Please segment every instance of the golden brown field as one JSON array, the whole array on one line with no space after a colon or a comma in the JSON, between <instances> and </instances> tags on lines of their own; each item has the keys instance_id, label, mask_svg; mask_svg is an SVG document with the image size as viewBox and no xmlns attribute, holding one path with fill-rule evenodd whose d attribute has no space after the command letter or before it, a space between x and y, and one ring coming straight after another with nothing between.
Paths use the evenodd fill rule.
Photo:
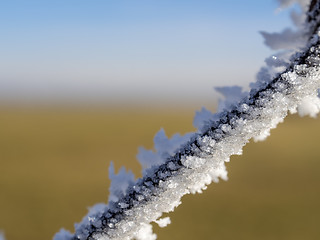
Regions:
<instances>
[{"instance_id":1,"label":"golden brown field","mask_svg":"<svg viewBox=\"0 0 320 240\"><path fill-rule=\"evenodd\" d=\"M31 239L36 240L52 239L53 235L62 227L73 230L73 223L80 221L86 213L88 207L96 203L106 201L108 196L108 168L110 160L114 161L117 170L123 165L139 174L140 169L135 157L139 146L152 147L153 135L163 126L169 136L178 131L182 133L193 130L192 123L194 108L185 110L158 108L153 109L135 108L114 108L110 107L89 109L57 108L2 108L0 111L0 229L4 230L7 240ZM160 240L215 239L223 240L244 239L248 240L307 239L320 239L320 160L320 120L291 116L277 128L265 142L251 143L245 147L243 156L233 157L228 165L229 181L211 185L203 194L183 197L183 204L170 214L172 224L161 230L155 227Z\"/></svg>"}]
</instances>

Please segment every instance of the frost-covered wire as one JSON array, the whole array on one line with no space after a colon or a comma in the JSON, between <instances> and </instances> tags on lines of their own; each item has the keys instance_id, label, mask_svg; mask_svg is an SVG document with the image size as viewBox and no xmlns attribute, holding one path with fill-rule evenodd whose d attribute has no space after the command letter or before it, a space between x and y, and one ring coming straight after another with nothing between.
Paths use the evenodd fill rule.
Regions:
<instances>
[{"instance_id":1,"label":"frost-covered wire","mask_svg":"<svg viewBox=\"0 0 320 240\"><path fill-rule=\"evenodd\" d=\"M55 236L54 240L70 240L99 239L127 240L131 239L146 240L156 239L156 235L152 231L151 222L157 222L162 228L170 223L170 218L160 218L164 212L169 212L179 205L181 197L186 194L200 192L205 189L209 183L228 178L225 163L229 161L231 155L241 154L243 146L252 138L257 141L265 139L269 134L271 129L284 119L288 112L314 116L320 111L320 101L318 97L318 90L320 86L320 49L319 30L320 0L301 1L305 21L296 21L298 28L296 34L301 37L285 51L266 60L268 67L261 70L256 83L251 84L251 92L243 93L238 87L217 89L226 95L236 96L232 101L228 100L222 104L216 115L203 108L196 116L194 124L199 128L198 132L182 136L176 135L171 141L166 137L164 131L160 131L155 138L155 151L140 149L138 156L144 166L143 177L135 181L131 172L127 173L124 168L118 175L114 174L113 164L110 168L110 174L115 181L111 183L111 193L108 205L102 204L94 206L80 224L75 225L75 234L62 230ZM287 39L288 32L275 36L263 34L268 41L270 46L279 46L284 43L283 39ZM294 2L282 0L283 6ZM299 50L303 42L304 48Z\"/></svg>"}]
</instances>

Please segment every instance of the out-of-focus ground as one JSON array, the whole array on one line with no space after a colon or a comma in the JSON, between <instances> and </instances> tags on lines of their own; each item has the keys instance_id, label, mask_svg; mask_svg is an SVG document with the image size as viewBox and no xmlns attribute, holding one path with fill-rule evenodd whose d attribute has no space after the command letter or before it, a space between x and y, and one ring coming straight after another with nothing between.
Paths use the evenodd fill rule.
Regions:
<instances>
[{"instance_id":1,"label":"out-of-focus ground","mask_svg":"<svg viewBox=\"0 0 320 240\"><path fill-rule=\"evenodd\" d=\"M163 126L169 136L176 132L183 133L194 130L191 124L195 109L163 108L146 109L142 108L114 108L110 107L86 109L60 108L11 108L1 107L0 112L0 227L5 233L7 240L31 239L35 240L52 239L53 235L62 227L73 231L73 223L80 221L87 211L87 207L99 202L107 202L109 185L108 174L109 161L114 161L117 170L123 165L139 174L140 168L135 158L138 146L153 147L153 135ZM227 165L230 181L210 185L203 194L189 195L183 198L182 203L174 212L169 214L173 223L160 231L155 225L155 230L160 240L212 239L227 240L240 239L247 240L320 239L319 221L320 217L320 148L319 144L320 128L320 120L290 116L274 130L266 141L247 145L242 156L234 156Z\"/></svg>"}]
</instances>

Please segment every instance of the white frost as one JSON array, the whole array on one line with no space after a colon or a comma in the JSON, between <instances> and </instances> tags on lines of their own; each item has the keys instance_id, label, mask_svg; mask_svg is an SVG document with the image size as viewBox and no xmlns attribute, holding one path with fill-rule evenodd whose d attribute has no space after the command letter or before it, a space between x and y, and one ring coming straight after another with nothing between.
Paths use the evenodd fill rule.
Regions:
<instances>
[{"instance_id":1,"label":"white frost","mask_svg":"<svg viewBox=\"0 0 320 240\"><path fill-rule=\"evenodd\" d=\"M144 169L148 169L151 167L157 166L165 162L168 156L172 155L173 153L189 140L193 133L188 133L184 135L176 134L175 134L170 138L167 137L165 132L163 128L155 135L154 140L154 151L152 150L147 150L143 147L140 147L139 150L137 157L138 160Z\"/></svg>"},{"instance_id":2,"label":"white frost","mask_svg":"<svg viewBox=\"0 0 320 240\"><path fill-rule=\"evenodd\" d=\"M167 226L167 225L171 224L171 219L168 217L164 217L166 218L162 218L160 219L155 221L159 226L160 227L162 228Z\"/></svg>"},{"instance_id":3,"label":"white frost","mask_svg":"<svg viewBox=\"0 0 320 240\"><path fill-rule=\"evenodd\" d=\"M137 240L155 240L157 239L157 235L153 233L152 229L152 225L150 224L143 223L142 225L141 223L141 227L140 229L137 233L133 238Z\"/></svg>"},{"instance_id":4,"label":"white frost","mask_svg":"<svg viewBox=\"0 0 320 240\"><path fill-rule=\"evenodd\" d=\"M59 232L54 235L53 240L70 240L72 238L73 234L70 232L64 229L61 229ZM0 240L2 240L1 237Z\"/></svg>"},{"instance_id":5,"label":"white frost","mask_svg":"<svg viewBox=\"0 0 320 240\"><path fill-rule=\"evenodd\" d=\"M269 47L274 50L292 50L296 51L306 46L308 39L308 34L305 33L307 29L305 25L306 16L306 12L308 9L311 0L278 0L280 4L279 10L289 7L295 3L299 3L300 11L292 10L290 15L292 21L297 29L286 28L282 32L278 33L268 33L262 30L261 33L264 39L264 43Z\"/></svg>"},{"instance_id":6,"label":"white frost","mask_svg":"<svg viewBox=\"0 0 320 240\"><path fill-rule=\"evenodd\" d=\"M219 99L217 112L221 112L226 109L230 108L233 105L239 102L240 100L248 95L248 92L243 91L242 87L238 86L227 86L223 87L217 87L213 88L223 97ZM199 111L196 111L195 116L193 122L194 127L195 127L200 131L207 126L211 124L209 123L217 119L218 115L214 113L204 107Z\"/></svg>"},{"instance_id":7,"label":"white frost","mask_svg":"<svg viewBox=\"0 0 320 240\"><path fill-rule=\"evenodd\" d=\"M112 201L117 201L125 192L130 183L134 182L134 174L130 171L126 171L125 167L121 168L118 174L115 174L115 170L114 167L113 162L111 162L109 168L109 177L111 181L111 182L109 190L109 202Z\"/></svg>"},{"instance_id":8,"label":"white frost","mask_svg":"<svg viewBox=\"0 0 320 240\"><path fill-rule=\"evenodd\" d=\"M315 118L319 112L320 110L320 100L318 96L306 96L301 102L301 103L297 108L297 110L299 114L301 117L309 115L311 117Z\"/></svg>"},{"instance_id":9,"label":"white frost","mask_svg":"<svg viewBox=\"0 0 320 240\"><path fill-rule=\"evenodd\" d=\"M215 87L215 90L223 96L223 97L224 98L219 100L218 110L216 111L220 112L226 109L228 109L233 105L237 103L241 100L248 95L248 92L243 91L242 87L238 86L227 86L223 87Z\"/></svg>"},{"instance_id":10,"label":"white frost","mask_svg":"<svg viewBox=\"0 0 320 240\"><path fill-rule=\"evenodd\" d=\"M195 116L193 122L194 127L200 130L205 126L209 124L210 120L214 120L214 118L216 115L209 110L208 111L205 107L201 107L203 108L199 111L196 111Z\"/></svg>"},{"instance_id":11,"label":"white frost","mask_svg":"<svg viewBox=\"0 0 320 240\"><path fill-rule=\"evenodd\" d=\"M287 28L280 33L270 33L262 31L260 32L264 39L264 43L273 50L281 50L279 49L293 50L291 49L297 50L305 46L307 39L306 35L302 34L304 33L300 31L295 31L291 29Z\"/></svg>"}]
</instances>

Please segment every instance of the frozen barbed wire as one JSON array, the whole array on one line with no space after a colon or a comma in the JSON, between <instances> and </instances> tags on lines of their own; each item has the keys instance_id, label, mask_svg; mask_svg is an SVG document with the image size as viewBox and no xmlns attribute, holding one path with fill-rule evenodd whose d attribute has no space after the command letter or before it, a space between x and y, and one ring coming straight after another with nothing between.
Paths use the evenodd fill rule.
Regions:
<instances>
[{"instance_id":1,"label":"frozen barbed wire","mask_svg":"<svg viewBox=\"0 0 320 240\"><path fill-rule=\"evenodd\" d=\"M139 157L144 167L144 176L133 182L131 173L127 174L125 170L121 170L120 175L115 175L112 165L110 172L113 179L122 175L125 180L120 190L111 187L111 198L108 205L101 204L91 209L81 223L76 225L74 235L67 231L62 230L55 236L55 240L111 239L116 240L127 240L131 239L144 240L157 239L149 222L155 222L162 226L170 223L170 218L161 219L162 213L171 211L180 204L181 197L186 194L200 192L205 189L207 185L220 179L227 179L227 172L224 163L229 161L231 155L241 154L243 146L252 138L256 140L263 140L269 135L269 131L282 121L288 112L314 116L320 111L320 103L317 92L320 87L320 43L318 30L320 10L320 0L312 0L309 7L309 2L301 0L302 8L306 15L307 22L304 28L298 28L298 33L305 38L306 47L293 55L288 53L273 56L266 61L269 68L264 68L258 75L257 82L251 85L252 89L249 93L245 94L239 88L219 89L223 93L237 92L237 103L233 101L225 102L216 115L203 108L196 116L194 124L198 127L198 132L190 134L185 137L176 136L174 140L169 140L161 130L156 137L156 151L141 150ZM293 2L284 0L280 2L285 6ZM302 47L293 45L289 48L296 50ZM146 161L148 157L152 159L151 163Z\"/></svg>"}]
</instances>

